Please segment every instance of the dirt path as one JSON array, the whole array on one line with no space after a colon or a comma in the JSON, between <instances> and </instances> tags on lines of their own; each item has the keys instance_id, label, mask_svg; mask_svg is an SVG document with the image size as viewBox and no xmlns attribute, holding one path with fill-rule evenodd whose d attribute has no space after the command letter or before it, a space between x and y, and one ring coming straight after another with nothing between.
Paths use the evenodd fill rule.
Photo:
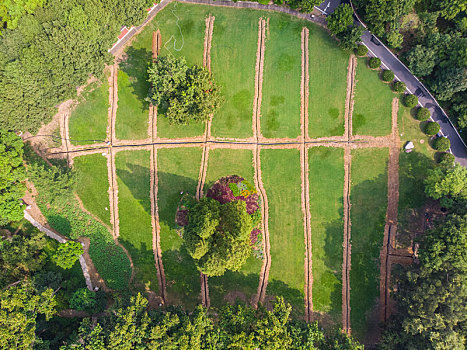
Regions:
<instances>
[{"instance_id":1,"label":"dirt path","mask_svg":"<svg viewBox=\"0 0 467 350\"><path fill-rule=\"evenodd\" d=\"M107 136L107 140L113 143L117 140L115 131L116 117L117 108L118 102L118 85L117 81L118 71L118 64L116 60L115 62L111 67L111 73L109 77L109 104L108 117Z\"/></svg>"},{"instance_id":2,"label":"dirt path","mask_svg":"<svg viewBox=\"0 0 467 350\"><path fill-rule=\"evenodd\" d=\"M262 92L263 71L264 63L265 38L266 26L266 20L260 18L258 22L258 34L257 51L255 71L255 91L253 103L253 121L252 125L253 131L256 141L262 138L261 132L260 117L261 110Z\"/></svg>"},{"instance_id":3,"label":"dirt path","mask_svg":"<svg viewBox=\"0 0 467 350\"><path fill-rule=\"evenodd\" d=\"M308 40L309 30L304 26L301 35L301 49L302 53L301 68L302 69L301 76L301 137L302 141L300 150L301 172L301 208L303 216L304 224L305 254L304 266L305 276L305 315L308 322L312 321L313 310L312 289L313 284L312 263L311 219L310 214L309 181L308 149L305 142L308 137L308 99L309 91L308 87L309 77L309 63Z\"/></svg>"},{"instance_id":4,"label":"dirt path","mask_svg":"<svg viewBox=\"0 0 467 350\"><path fill-rule=\"evenodd\" d=\"M356 80L355 80L357 60L355 55L351 54L349 58L348 68L347 73L347 84L346 97L344 117L345 135L346 139L349 140L351 139L353 133L352 124L352 118L354 103L354 97Z\"/></svg>"},{"instance_id":5,"label":"dirt path","mask_svg":"<svg viewBox=\"0 0 467 350\"><path fill-rule=\"evenodd\" d=\"M211 15L209 15L205 20L205 30L204 47L203 60L203 64L211 73L211 55L210 57L211 46L213 31L215 17Z\"/></svg>"}]
</instances>

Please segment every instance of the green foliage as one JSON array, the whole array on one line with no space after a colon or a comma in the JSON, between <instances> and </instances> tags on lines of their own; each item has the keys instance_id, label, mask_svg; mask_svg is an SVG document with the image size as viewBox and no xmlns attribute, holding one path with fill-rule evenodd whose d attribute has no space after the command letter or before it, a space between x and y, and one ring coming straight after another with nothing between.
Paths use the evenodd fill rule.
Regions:
<instances>
[{"instance_id":1,"label":"green foliage","mask_svg":"<svg viewBox=\"0 0 467 350\"><path fill-rule=\"evenodd\" d=\"M12 29L17 28L19 19L24 15L33 13L36 7L41 7L45 4L45 0L5 0L0 3L0 16L1 22L5 22L7 28ZM0 32L1 35L1 29Z\"/></svg>"},{"instance_id":2,"label":"green foliage","mask_svg":"<svg viewBox=\"0 0 467 350\"><path fill-rule=\"evenodd\" d=\"M375 57L371 57L369 60L369 66L371 69L375 69L380 67L381 65L381 60L379 58Z\"/></svg>"},{"instance_id":3,"label":"green foliage","mask_svg":"<svg viewBox=\"0 0 467 350\"><path fill-rule=\"evenodd\" d=\"M403 37L401 33L397 30L393 30L388 33L387 32L386 38L389 46L393 48L400 48L402 45L403 41Z\"/></svg>"},{"instance_id":4,"label":"green foliage","mask_svg":"<svg viewBox=\"0 0 467 350\"><path fill-rule=\"evenodd\" d=\"M423 107L419 107L416 113L416 116L417 120L421 121L425 121L429 119L430 117L430 113L428 109Z\"/></svg>"},{"instance_id":5,"label":"green foliage","mask_svg":"<svg viewBox=\"0 0 467 350\"><path fill-rule=\"evenodd\" d=\"M209 276L222 276L226 270L237 271L242 267L251 253L251 249L249 235L253 228L252 223L252 219L246 210L246 203L241 200L237 200L222 204L211 198L205 197L198 202L188 211L188 224L184 229L183 236L189 254L195 259L198 269L205 274Z\"/></svg>"},{"instance_id":6,"label":"green foliage","mask_svg":"<svg viewBox=\"0 0 467 350\"><path fill-rule=\"evenodd\" d=\"M430 136L436 135L440 130L440 126L438 123L434 122L428 122L425 126L424 130L425 134L426 134Z\"/></svg>"},{"instance_id":7,"label":"green foliage","mask_svg":"<svg viewBox=\"0 0 467 350\"><path fill-rule=\"evenodd\" d=\"M36 327L36 320L39 315L44 316L47 321L54 315L56 302L54 293L52 289L47 289L41 293L37 292L31 284L27 282L23 282L0 291L0 349L32 349L33 345L41 340L35 336Z\"/></svg>"},{"instance_id":8,"label":"green foliage","mask_svg":"<svg viewBox=\"0 0 467 350\"><path fill-rule=\"evenodd\" d=\"M449 164L454 164L455 160L455 156L452 154L447 152L443 152L439 154L438 155L438 163Z\"/></svg>"},{"instance_id":9,"label":"green foliage","mask_svg":"<svg viewBox=\"0 0 467 350\"><path fill-rule=\"evenodd\" d=\"M436 139L435 139L433 143L433 148L439 151L443 152L449 150L449 149L451 146L450 140L446 137L441 137Z\"/></svg>"},{"instance_id":10,"label":"green foliage","mask_svg":"<svg viewBox=\"0 0 467 350\"><path fill-rule=\"evenodd\" d=\"M409 67L413 74L419 77L423 77L427 76L431 74L436 64L437 54L436 50L420 45L416 45L412 50L407 53L406 58Z\"/></svg>"},{"instance_id":11,"label":"green foliage","mask_svg":"<svg viewBox=\"0 0 467 350\"><path fill-rule=\"evenodd\" d=\"M441 164L428 172L425 181L425 191L427 195L434 199L440 199L444 197L448 197L454 199L467 199L467 169L457 163L449 162L442 162Z\"/></svg>"},{"instance_id":12,"label":"green foliage","mask_svg":"<svg viewBox=\"0 0 467 350\"><path fill-rule=\"evenodd\" d=\"M161 57L148 68L148 72L149 76L148 80L152 86L149 92L149 97L154 105L158 105L171 124L178 124L187 125L193 122L204 122L208 120L213 113L220 107L222 100L216 85L211 78L210 74L206 68L197 66L188 67L185 58L175 58L172 55Z\"/></svg>"},{"instance_id":13,"label":"green foliage","mask_svg":"<svg viewBox=\"0 0 467 350\"><path fill-rule=\"evenodd\" d=\"M353 24L353 10L349 4L340 4L335 10L334 12L329 15L326 19L328 24L328 28L332 34L336 35L344 31Z\"/></svg>"},{"instance_id":14,"label":"green foliage","mask_svg":"<svg viewBox=\"0 0 467 350\"><path fill-rule=\"evenodd\" d=\"M465 91L467 88L467 69L464 67L451 67L453 68L443 69L438 71L433 82L431 86L433 90L437 95L438 99L445 101L451 99L453 95L459 92Z\"/></svg>"},{"instance_id":15,"label":"green foliage","mask_svg":"<svg viewBox=\"0 0 467 350\"><path fill-rule=\"evenodd\" d=\"M365 56L368 52L368 48L364 45L359 45L356 52L357 56Z\"/></svg>"},{"instance_id":16,"label":"green foliage","mask_svg":"<svg viewBox=\"0 0 467 350\"><path fill-rule=\"evenodd\" d=\"M321 2L321 0L288 0L287 2L289 6L293 9L298 9L302 12L306 13L310 13L314 10L314 6L318 6Z\"/></svg>"},{"instance_id":17,"label":"green foliage","mask_svg":"<svg viewBox=\"0 0 467 350\"><path fill-rule=\"evenodd\" d=\"M68 269L72 268L75 263L83 252L84 251L81 243L73 241L69 241L59 245L53 257L54 262L59 266L64 269Z\"/></svg>"},{"instance_id":18,"label":"green foliage","mask_svg":"<svg viewBox=\"0 0 467 350\"><path fill-rule=\"evenodd\" d=\"M390 82L394 80L394 73L390 70L384 70L382 73L382 77L383 81L388 82Z\"/></svg>"},{"instance_id":19,"label":"green foliage","mask_svg":"<svg viewBox=\"0 0 467 350\"><path fill-rule=\"evenodd\" d=\"M336 35L337 37L340 41L340 46L345 50L351 51L357 48L357 43L362 39L360 39L363 32L363 27L358 25L353 25L349 27L348 27L343 31Z\"/></svg>"},{"instance_id":20,"label":"green foliage","mask_svg":"<svg viewBox=\"0 0 467 350\"><path fill-rule=\"evenodd\" d=\"M467 2L464 0L441 0L439 4L439 6L441 10L441 16L442 16L446 19L450 20L455 18L460 12L464 12L464 14L467 10Z\"/></svg>"},{"instance_id":21,"label":"green foliage","mask_svg":"<svg viewBox=\"0 0 467 350\"><path fill-rule=\"evenodd\" d=\"M95 293L86 288L81 288L76 290L72 296L70 302L70 308L74 309L93 312L96 306L97 302Z\"/></svg>"},{"instance_id":22,"label":"green foliage","mask_svg":"<svg viewBox=\"0 0 467 350\"><path fill-rule=\"evenodd\" d=\"M393 90L396 92L401 93L405 92L406 88L406 84L404 82L400 81L395 81L393 84Z\"/></svg>"},{"instance_id":23,"label":"green foliage","mask_svg":"<svg viewBox=\"0 0 467 350\"><path fill-rule=\"evenodd\" d=\"M417 96L416 96L412 94L406 94L404 98L404 105L409 108L413 108L414 107L418 104L418 100Z\"/></svg>"},{"instance_id":24,"label":"green foliage","mask_svg":"<svg viewBox=\"0 0 467 350\"><path fill-rule=\"evenodd\" d=\"M12 221L19 221L23 216L23 208L20 199L25 194L25 185L21 182L25 180L25 173L23 163L23 143L20 137L11 132L0 129L0 227Z\"/></svg>"}]
</instances>

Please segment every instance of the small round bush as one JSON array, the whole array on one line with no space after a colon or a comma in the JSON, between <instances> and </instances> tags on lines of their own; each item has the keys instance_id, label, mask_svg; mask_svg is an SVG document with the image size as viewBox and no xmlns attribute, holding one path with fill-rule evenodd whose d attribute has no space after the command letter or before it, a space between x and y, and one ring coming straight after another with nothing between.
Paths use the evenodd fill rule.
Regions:
<instances>
[{"instance_id":1,"label":"small round bush","mask_svg":"<svg viewBox=\"0 0 467 350\"><path fill-rule=\"evenodd\" d=\"M438 123L434 122L428 122L425 127L424 130L425 134L432 136L437 134L438 133L440 129L440 125Z\"/></svg>"},{"instance_id":2,"label":"small round bush","mask_svg":"<svg viewBox=\"0 0 467 350\"><path fill-rule=\"evenodd\" d=\"M91 291L86 288L80 288L74 292L71 298L70 303L70 308L74 309L86 311L93 311L94 307L95 307L97 302L95 293Z\"/></svg>"},{"instance_id":3,"label":"small round bush","mask_svg":"<svg viewBox=\"0 0 467 350\"><path fill-rule=\"evenodd\" d=\"M371 57L373 58L370 58L369 62L369 66L371 69L375 69L380 67L381 63L381 61L380 59L376 57Z\"/></svg>"},{"instance_id":4,"label":"small round bush","mask_svg":"<svg viewBox=\"0 0 467 350\"><path fill-rule=\"evenodd\" d=\"M416 115L417 120L421 121L425 121L429 119L430 117L430 113L428 109L422 107L418 109Z\"/></svg>"},{"instance_id":5,"label":"small round bush","mask_svg":"<svg viewBox=\"0 0 467 350\"><path fill-rule=\"evenodd\" d=\"M359 45L356 52L357 56L365 56L368 52L368 50L366 46L364 45Z\"/></svg>"},{"instance_id":6,"label":"small round bush","mask_svg":"<svg viewBox=\"0 0 467 350\"><path fill-rule=\"evenodd\" d=\"M455 156L452 154L447 152L443 152L438 154L438 162L441 163L450 164L454 163L455 159Z\"/></svg>"},{"instance_id":7,"label":"small round bush","mask_svg":"<svg viewBox=\"0 0 467 350\"><path fill-rule=\"evenodd\" d=\"M449 139L445 137L439 137L441 138L437 138L433 143L433 148L439 151L444 152L450 149L451 144Z\"/></svg>"},{"instance_id":8,"label":"small round bush","mask_svg":"<svg viewBox=\"0 0 467 350\"><path fill-rule=\"evenodd\" d=\"M394 73L390 70L384 70L382 74L382 77L383 81L388 82L392 82L390 81L394 80Z\"/></svg>"},{"instance_id":9,"label":"small round bush","mask_svg":"<svg viewBox=\"0 0 467 350\"><path fill-rule=\"evenodd\" d=\"M417 96L411 94L407 94L404 99L404 103L406 107L412 108L416 106L418 104L418 100Z\"/></svg>"},{"instance_id":10,"label":"small round bush","mask_svg":"<svg viewBox=\"0 0 467 350\"><path fill-rule=\"evenodd\" d=\"M396 92L401 93L405 91L406 89L406 85L405 83L400 81L395 81L393 85L393 90Z\"/></svg>"}]
</instances>

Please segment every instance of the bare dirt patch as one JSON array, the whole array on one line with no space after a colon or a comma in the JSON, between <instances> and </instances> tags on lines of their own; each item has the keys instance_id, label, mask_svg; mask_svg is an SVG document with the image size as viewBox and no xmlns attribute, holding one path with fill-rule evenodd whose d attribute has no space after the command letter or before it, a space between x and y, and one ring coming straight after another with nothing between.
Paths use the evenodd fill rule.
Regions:
<instances>
[{"instance_id":1,"label":"bare dirt patch","mask_svg":"<svg viewBox=\"0 0 467 350\"><path fill-rule=\"evenodd\" d=\"M354 102L355 85L356 81L355 79L356 71L356 67L357 63L356 56L352 54L349 58L348 70L347 75L347 84L346 97L344 117L345 135L346 133L347 140L350 140L352 133L352 118Z\"/></svg>"}]
</instances>

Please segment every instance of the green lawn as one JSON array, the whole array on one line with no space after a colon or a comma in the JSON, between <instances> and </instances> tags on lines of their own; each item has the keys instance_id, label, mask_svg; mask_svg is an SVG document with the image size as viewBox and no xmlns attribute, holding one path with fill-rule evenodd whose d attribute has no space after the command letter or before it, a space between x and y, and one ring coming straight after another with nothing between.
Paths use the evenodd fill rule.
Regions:
<instances>
[{"instance_id":1,"label":"green lawn","mask_svg":"<svg viewBox=\"0 0 467 350\"><path fill-rule=\"evenodd\" d=\"M70 117L69 124L69 136L73 145L82 145L89 144L93 142L103 142L106 138L106 132L108 121L109 95L108 73L101 82L94 83L87 87L83 93L79 97L79 104L73 111Z\"/></svg>"},{"instance_id":2,"label":"green lawn","mask_svg":"<svg viewBox=\"0 0 467 350\"><path fill-rule=\"evenodd\" d=\"M315 26L310 29L309 40L309 136L313 138L329 136L339 136L344 134L344 114L347 82L346 81L348 61L349 58L348 53L338 47L337 42L323 29Z\"/></svg>"},{"instance_id":3,"label":"green lawn","mask_svg":"<svg viewBox=\"0 0 467 350\"><path fill-rule=\"evenodd\" d=\"M330 314L339 324L342 310L342 254L343 232L343 200L344 170L343 149L339 148L318 147L309 149L309 175L310 197L311 229L312 240L313 306L315 311Z\"/></svg>"},{"instance_id":4,"label":"green lawn","mask_svg":"<svg viewBox=\"0 0 467 350\"><path fill-rule=\"evenodd\" d=\"M262 260L255 258L252 254L240 271L236 272L228 271L222 276L209 278L209 289L212 306L219 307L225 304L224 296L230 291L238 291L244 294L249 302L252 295L257 293L260 272L262 264ZM253 156L252 151L248 150L216 149L209 152L209 159L206 180L205 192L217 180L222 177L230 175L237 175L242 177L252 184L254 184L254 177Z\"/></svg>"},{"instance_id":5,"label":"green lawn","mask_svg":"<svg viewBox=\"0 0 467 350\"><path fill-rule=\"evenodd\" d=\"M171 54L177 57L184 57L189 65L203 65L203 60L205 23L204 19L210 11L211 7L187 4L175 2L170 4L153 19L136 38L128 52L133 49L138 51L151 53L152 47L152 33L160 28L162 40L161 56ZM159 110L158 119L158 136L170 138L199 136L203 134L204 130L204 123L200 123L184 126L170 125L165 118L163 114ZM145 70L150 59L143 65ZM147 87L145 91L147 95Z\"/></svg>"},{"instance_id":6,"label":"green lawn","mask_svg":"<svg viewBox=\"0 0 467 350\"><path fill-rule=\"evenodd\" d=\"M285 14L270 14L270 19L265 51L261 114L261 130L264 137L283 137L294 138L300 135L300 96L301 74L301 33L304 22Z\"/></svg>"},{"instance_id":7,"label":"green lawn","mask_svg":"<svg viewBox=\"0 0 467 350\"><path fill-rule=\"evenodd\" d=\"M368 328L370 318L378 304L379 294L380 265L379 256L383 241L386 211L387 207L387 170L388 148L381 149L364 149L352 151L352 162L351 177L352 181L351 194L351 255L350 286L350 302L351 310L350 315L352 332L359 340L363 340L365 334Z\"/></svg>"},{"instance_id":8,"label":"green lawn","mask_svg":"<svg viewBox=\"0 0 467 350\"><path fill-rule=\"evenodd\" d=\"M202 153L202 148L175 148L173 149L160 149L157 154L158 164L158 197L159 217L161 230L160 235L160 241L162 252L162 256L166 278L168 299L170 303L184 306L189 309L200 303L200 274L195 265L193 260L188 254L183 245L183 241L177 233L175 223L175 215L181 196L181 192L188 193L195 196Z\"/></svg>"},{"instance_id":9,"label":"green lawn","mask_svg":"<svg viewBox=\"0 0 467 350\"><path fill-rule=\"evenodd\" d=\"M109 197L108 192L109 184L108 180L107 159L100 154L94 154L75 158L73 166L78 174L78 181L76 191L83 203L85 208L98 217L105 225L110 225Z\"/></svg>"},{"instance_id":10,"label":"green lawn","mask_svg":"<svg viewBox=\"0 0 467 350\"><path fill-rule=\"evenodd\" d=\"M252 122L255 76L255 70L258 34L258 21L263 12L245 9L218 8L213 6L212 12L215 17L211 52L212 70L213 76L220 87L222 93L225 97L225 102L219 111L214 115L212 125L212 135L220 137L234 137L241 138L252 136Z\"/></svg>"},{"instance_id":11,"label":"green lawn","mask_svg":"<svg viewBox=\"0 0 467 350\"><path fill-rule=\"evenodd\" d=\"M369 69L364 58L360 58L357 65L356 72L355 101L353 115L353 135L361 135L384 136L390 134L391 130L391 120L392 100L395 96L389 85L382 82L379 77L379 72Z\"/></svg>"},{"instance_id":12,"label":"green lawn","mask_svg":"<svg viewBox=\"0 0 467 350\"><path fill-rule=\"evenodd\" d=\"M304 265L305 251L303 218L301 208L301 180L300 159L298 150L261 150L262 177L268 198L269 208L269 230L271 250L271 264L268 287L268 295L281 295L294 307L296 314L303 315L304 311Z\"/></svg>"},{"instance_id":13,"label":"green lawn","mask_svg":"<svg viewBox=\"0 0 467 350\"><path fill-rule=\"evenodd\" d=\"M148 151L124 151L117 153L116 159L116 167L118 186L118 199L119 211L120 233L119 240L126 248L132 257L136 273L136 284L138 288L148 288L156 292L159 290L157 275L152 247L152 232L151 217L150 194L150 155Z\"/></svg>"}]
</instances>

